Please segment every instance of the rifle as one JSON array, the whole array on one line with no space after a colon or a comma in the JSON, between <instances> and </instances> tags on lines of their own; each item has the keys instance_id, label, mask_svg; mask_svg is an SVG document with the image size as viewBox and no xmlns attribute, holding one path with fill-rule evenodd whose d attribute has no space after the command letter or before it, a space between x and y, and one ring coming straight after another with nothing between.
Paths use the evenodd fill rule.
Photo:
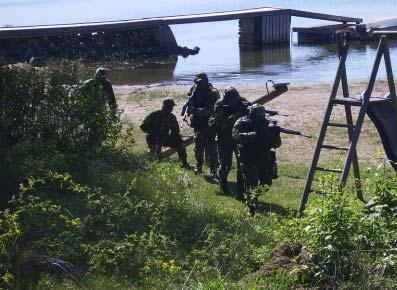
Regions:
<instances>
[{"instance_id":1,"label":"rifle","mask_svg":"<svg viewBox=\"0 0 397 290\"><path fill-rule=\"evenodd\" d=\"M188 118L187 120L188 116L188 113L189 109L188 102L190 101L187 101L184 105L182 109L181 114L183 116L180 124L180 128L184 128L183 127L185 123L189 125Z\"/></svg>"},{"instance_id":2,"label":"rifle","mask_svg":"<svg viewBox=\"0 0 397 290\"><path fill-rule=\"evenodd\" d=\"M271 115L269 116L274 116L276 115L288 117L290 115L282 113L281 113L277 111L267 110L265 110L265 113Z\"/></svg>"},{"instance_id":3,"label":"rifle","mask_svg":"<svg viewBox=\"0 0 397 290\"><path fill-rule=\"evenodd\" d=\"M296 135L301 136L307 138L312 138L312 136L303 134L302 132L287 128L279 127L280 132L283 133L292 135Z\"/></svg>"},{"instance_id":4,"label":"rifle","mask_svg":"<svg viewBox=\"0 0 397 290\"><path fill-rule=\"evenodd\" d=\"M193 90L190 94L188 99L183 106L181 112L182 120L180 124L180 128L184 128L183 127L185 123L189 124L189 123L187 119L191 114L194 108L193 105L193 98L197 89L197 85L195 85Z\"/></svg>"}]
</instances>

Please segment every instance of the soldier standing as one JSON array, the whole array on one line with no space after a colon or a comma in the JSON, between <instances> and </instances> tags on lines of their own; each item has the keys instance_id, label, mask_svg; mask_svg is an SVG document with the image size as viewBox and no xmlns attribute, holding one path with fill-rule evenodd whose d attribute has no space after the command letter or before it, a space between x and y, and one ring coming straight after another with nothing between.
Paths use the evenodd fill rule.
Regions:
<instances>
[{"instance_id":1,"label":"soldier standing","mask_svg":"<svg viewBox=\"0 0 397 290\"><path fill-rule=\"evenodd\" d=\"M232 132L236 120L248 113L248 108L251 104L246 99L242 98L234 87L228 87L225 92L222 98L215 103L215 113L214 117L210 122L213 120L215 124L217 136L217 141L218 155L220 163L219 171L220 189L225 194L229 193L229 190L227 182L227 178L232 166L233 151L235 151L235 147L233 143Z\"/></svg>"},{"instance_id":2,"label":"soldier standing","mask_svg":"<svg viewBox=\"0 0 397 290\"><path fill-rule=\"evenodd\" d=\"M239 163L238 174L242 183L240 186L243 190L241 194L247 194L259 185L272 185L274 161L271 151L272 148L277 148L281 145L280 128L273 123L266 119L266 113L265 108L259 105L254 105L249 107L249 111L248 115L237 120L233 128L233 138L237 148L237 159ZM251 197L247 196L251 211L255 211L256 196Z\"/></svg>"},{"instance_id":3,"label":"soldier standing","mask_svg":"<svg viewBox=\"0 0 397 290\"><path fill-rule=\"evenodd\" d=\"M151 113L145 118L140 126L141 130L147 134L146 137L147 144L150 152L155 155L159 160L162 158L161 153L162 147L169 147L177 149L178 155L183 167L188 168L190 167L187 161L187 155L180 132L179 125L175 116L172 112L175 103L172 98L167 98L163 100L163 105L161 110L158 110Z\"/></svg>"},{"instance_id":4,"label":"soldier standing","mask_svg":"<svg viewBox=\"0 0 397 290\"><path fill-rule=\"evenodd\" d=\"M96 70L94 78L89 80L85 81L82 86L81 89L86 91L90 90L94 93L98 93L99 91L103 91L103 92L107 98L107 101L109 106L111 110L115 113L117 108L117 105L115 97L112 86L108 79L107 78L109 69L101 67Z\"/></svg>"},{"instance_id":5,"label":"soldier standing","mask_svg":"<svg viewBox=\"0 0 397 290\"><path fill-rule=\"evenodd\" d=\"M188 108L187 113L191 116L190 121L191 121L190 125L194 130L194 136L196 165L194 169L195 173L198 174L202 172L202 168L204 161L204 150L208 158L210 167L210 176L214 179L217 175L217 171L216 173L218 163L217 158L215 136L216 135L215 128L209 125L209 119L214 113L214 105L219 97L218 91L209 83L207 75L204 73L200 73L195 76L194 83L188 94L189 98L187 104Z\"/></svg>"}]
</instances>

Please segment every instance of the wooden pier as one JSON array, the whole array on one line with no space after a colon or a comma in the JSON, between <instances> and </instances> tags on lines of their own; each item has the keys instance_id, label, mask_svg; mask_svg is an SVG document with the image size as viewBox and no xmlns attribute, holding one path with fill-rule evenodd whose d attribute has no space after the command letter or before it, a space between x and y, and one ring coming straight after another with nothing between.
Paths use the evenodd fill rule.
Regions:
<instances>
[{"instance_id":1,"label":"wooden pier","mask_svg":"<svg viewBox=\"0 0 397 290\"><path fill-rule=\"evenodd\" d=\"M47 25L25 26L14 26L0 27L0 39L13 39L68 35L73 34L84 34L98 32L112 32L125 31L144 28L148 27L207 22L234 20L240 20L241 32L241 39L243 43L263 43L261 44L289 42L291 16L310 18L347 23L361 23L363 19L309 12L297 10L267 7L262 8L195 14L159 17L114 21L61 24Z\"/></svg>"},{"instance_id":2,"label":"wooden pier","mask_svg":"<svg viewBox=\"0 0 397 290\"><path fill-rule=\"evenodd\" d=\"M328 24L319 26L305 27L294 27L293 32L298 32L298 42L302 43L325 42L335 42L337 33L341 31L346 32L350 40L369 40L379 38L379 36L384 34L390 36L388 38L397 37L397 18L389 18L385 19L365 20L358 24L347 23L339 24Z\"/></svg>"}]
</instances>

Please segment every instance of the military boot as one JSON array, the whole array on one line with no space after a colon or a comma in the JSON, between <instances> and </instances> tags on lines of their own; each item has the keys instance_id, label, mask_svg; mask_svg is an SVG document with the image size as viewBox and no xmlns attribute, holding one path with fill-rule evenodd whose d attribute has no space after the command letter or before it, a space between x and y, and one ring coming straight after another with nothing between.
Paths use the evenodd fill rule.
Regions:
<instances>
[{"instance_id":1,"label":"military boot","mask_svg":"<svg viewBox=\"0 0 397 290\"><path fill-rule=\"evenodd\" d=\"M227 180L226 180L222 178L220 178L220 191L224 194L229 194L230 192L228 185Z\"/></svg>"},{"instance_id":2,"label":"military boot","mask_svg":"<svg viewBox=\"0 0 397 290\"><path fill-rule=\"evenodd\" d=\"M220 191L224 194L229 194L230 192L229 187L228 189L227 175L225 171L221 169L223 168L221 167L218 174L219 178Z\"/></svg>"},{"instance_id":3,"label":"military boot","mask_svg":"<svg viewBox=\"0 0 397 290\"><path fill-rule=\"evenodd\" d=\"M211 167L210 170L210 175L209 173L210 178L214 179L218 179L219 181L219 178L216 167Z\"/></svg>"},{"instance_id":4,"label":"military boot","mask_svg":"<svg viewBox=\"0 0 397 290\"><path fill-rule=\"evenodd\" d=\"M151 146L149 147L148 148L147 153L152 156L156 155L155 154L155 146Z\"/></svg>"},{"instance_id":5,"label":"military boot","mask_svg":"<svg viewBox=\"0 0 397 290\"><path fill-rule=\"evenodd\" d=\"M194 168L194 172L197 176L197 174L201 174L202 172L202 165L196 164L196 166Z\"/></svg>"},{"instance_id":6,"label":"military boot","mask_svg":"<svg viewBox=\"0 0 397 290\"><path fill-rule=\"evenodd\" d=\"M192 168L188 162L186 158L182 158L181 162L182 160L182 167L186 169L190 169Z\"/></svg>"}]
</instances>

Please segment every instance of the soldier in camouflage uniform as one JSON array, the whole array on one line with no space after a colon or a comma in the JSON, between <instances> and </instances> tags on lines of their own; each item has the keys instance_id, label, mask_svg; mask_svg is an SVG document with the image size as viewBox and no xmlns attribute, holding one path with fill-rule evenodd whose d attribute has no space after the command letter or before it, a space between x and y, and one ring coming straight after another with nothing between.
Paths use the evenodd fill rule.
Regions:
<instances>
[{"instance_id":1,"label":"soldier in camouflage uniform","mask_svg":"<svg viewBox=\"0 0 397 290\"><path fill-rule=\"evenodd\" d=\"M180 133L179 125L175 116L172 111L175 104L174 100L170 98L164 99L162 109L152 112L145 118L140 126L141 130L147 134L146 137L147 144L151 153L155 154L158 159L161 159L161 151L163 146L166 147L176 148L178 153L179 158L184 168L189 168L189 165L187 161L187 154Z\"/></svg>"},{"instance_id":2,"label":"soldier in camouflage uniform","mask_svg":"<svg viewBox=\"0 0 397 290\"><path fill-rule=\"evenodd\" d=\"M219 172L220 188L223 193L229 193L229 190L227 182L227 178L231 168L232 164L233 151L236 149L233 143L232 133L233 127L237 119L247 114L250 103L245 99L241 97L236 89L232 87L228 87L225 92L222 98L215 103L215 114L213 120L215 124L217 136L217 141L218 155L220 163Z\"/></svg>"},{"instance_id":3,"label":"soldier in camouflage uniform","mask_svg":"<svg viewBox=\"0 0 397 290\"><path fill-rule=\"evenodd\" d=\"M200 73L195 76L194 84L191 88L188 94L189 98L189 115L191 115L190 124L194 131L194 136L196 165L194 171L197 174L202 172L202 166L204 162L204 150L208 158L210 167L210 174L213 178L217 176L216 172L218 164L216 148L215 135L216 135L215 128L209 125L209 119L214 113L214 105L219 97L218 91L209 83L207 75L204 73Z\"/></svg>"},{"instance_id":4,"label":"soldier in camouflage uniform","mask_svg":"<svg viewBox=\"0 0 397 290\"><path fill-rule=\"evenodd\" d=\"M115 97L111 83L109 82L107 78L108 72L109 70L101 67L96 70L95 77L92 79L88 80L84 82L80 89L84 91L88 91L93 93L94 94L98 94L99 92L103 92L107 98L107 101L109 106L111 110L115 113L117 108L117 105Z\"/></svg>"},{"instance_id":5,"label":"soldier in camouflage uniform","mask_svg":"<svg viewBox=\"0 0 397 290\"><path fill-rule=\"evenodd\" d=\"M240 175L240 188L244 189L242 193L247 195L250 191L260 185L271 185L272 183L274 162L271 151L272 148L277 148L281 145L280 132L280 128L276 126L270 121L266 119L266 115L265 108L259 105L254 105L249 108L248 115L237 120L233 128L233 138L237 148L237 159L240 165L237 175Z\"/></svg>"}]
</instances>

